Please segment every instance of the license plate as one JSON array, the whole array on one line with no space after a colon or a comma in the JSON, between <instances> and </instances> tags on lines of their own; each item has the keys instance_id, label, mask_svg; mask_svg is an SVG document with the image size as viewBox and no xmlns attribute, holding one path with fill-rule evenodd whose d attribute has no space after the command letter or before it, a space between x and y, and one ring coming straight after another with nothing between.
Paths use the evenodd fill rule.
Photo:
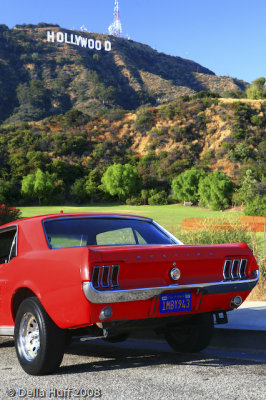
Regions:
<instances>
[{"instance_id":1,"label":"license plate","mask_svg":"<svg viewBox=\"0 0 266 400\"><path fill-rule=\"evenodd\" d=\"M160 298L160 313L169 313L184 312L189 311L191 310L192 302L192 292L181 292L183 293L178 293L162 294Z\"/></svg>"}]
</instances>

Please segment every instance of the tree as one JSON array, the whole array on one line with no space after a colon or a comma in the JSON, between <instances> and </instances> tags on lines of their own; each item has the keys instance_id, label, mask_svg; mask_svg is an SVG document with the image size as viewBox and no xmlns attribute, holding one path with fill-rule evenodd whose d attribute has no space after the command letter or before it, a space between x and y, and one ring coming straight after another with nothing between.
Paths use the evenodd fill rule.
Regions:
<instances>
[{"instance_id":1,"label":"tree","mask_svg":"<svg viewBox=\"0 0 266 400\"><path fill-rule=\"evenodd\" d=\"M35 198L34 186L35 178L34 174L28 174L28 175L23 177L21 191L24 196L30 199Z\"/></svg>"},{"instance_id":2,"label":"tree","mask_svg":"<svg viewBox=\"0 0 266 400\"><path fill-rule=\"evenodd\" d=\"M194 203L198 203L199 197L198 191L199 185L200 180L206 177L206 173L202 170L198 170L198 169L194 167L190 169L177 176L177 178L173 180L172 184L172 188L174 193L173 198L180 202L187 201L191 201Z\"/></svg>"},{"instance_id":3,"label":"tree","mask_svg":"<svg viewBox=\"0 0 266 400\"><path fill-rule=\"evenodd\" d=\"M19 190L17 190L17 184L15 180L8 180L0 179L0 203L3 203L7 205L13 204L18 200L17 196L18 197Z\"/></svg>"},{"instance_id":4,"label":"tree","mask_svg":"<svg viewBox=\"0 0 266 400\"><path fill-rule=\"evenodd\" d=\"M86 194L90 197L91 201L91 203L93 203L94 197L96 194L98 190L99 184L100 186L100 180L99 175L96 170L92 170L89 174L85 181L85 190Z\"/></svg>"},{"instance_id":5,"label":"tree","mask_svg":"<svg viewBox=\"0 0 266 400\"><path fill-rule=\"evenodd\" d=\"M76 202L77 201L79 203L85 202L87 198L87 194L85 188L85 178L80 178L76 180L75 180L74 184L71 186L70 191L71 196L73 196Z\"/></svg>"},{"instance_id":6,"label":"tree","mask_svg":"<svg viewBox=\"0 0 266 400\"><path fill-rule=\"evenodd\" d=\"M147 206L148 197L149 199L149 191L146 189L142 189L141 192L141 198L143 201L145 206L146 204Z\"/></svg>"},{"instance_id":7,"label":"tree","mask_svg":"<svg viewBox=\"0 0 266 400\"><path fill-rule=\"evenodd\" d=\"M136 167L129 164L121 165L123 164L114 164L107 169L102 178L102 183L101 188L106 192L113 196L117 195L119 199L123 198L124 199L128 196L134 194L139 190L140 182Z\"/></svg>"},{"instance_id":8,"label":"tree","mask_svg":"<svg viewBox=\"0 0 266 400\"><path fill-rule=\"evenodd\" d=\"M72 109L65 113L65 122L67 126L72 126L70 127L85 125L90 119L90 117L79 110L75 109Z\"/></svg>"},{"instance_id":9,"label":"tree","mask_svg":"<svg viewBox=\"0 0 266 400\"><path fill-rule=\"evenodd\" d=\"M248 169L240 187L235 192L233 196L233 202L234 202L238 205L244 204L246 205L252 201L257 193L257 189L258 183L256 179L254 177L252 171Z\"/></svg>"},{"instance_id":10,"label":"tree","mask_svg":"<svg viewBox=\"0 0 266 400\"><path fill-rule=\"evenodd\" d=\"M35 176L34 188L34 192L35 192L39 200L40 205L42 200L47 200L54 190L54 186L51 175L50 175L48 171L44 172L41 171L43 170L37 169Z\"/></svg>"},{"instance_id":11,"label":"tree","mask_svg":"<svg viewBox=\"0 0 266 400\"><path fill-rule=\"evenodd\" d=\"M48 171L44 172L38 168L36 172L37 173L28 175L23 177L22 182L21 191L24 196L30 199L38 198L40 205L42 201L48 202L49 198L53 192L55 187L54 182Z\"/></svg>"},{"instance_id":12,"label":"tree","mask_svg":"<svg viewBox=\"0 0 266 400\"><path fill-rule=\"evenodd\" d=\"M18 180L20 180L27 171L27 161L23 154L22 154L18 152L13 152L15 153L10 154L8 162L9 166L10 164L11 173L12 177Z\"/></svg>"},{"instance_id":13,"label":"tree","mask_svg":"<svg viewBox=\"0 0 266 400\"><path fill-rule=\"evenodd\" d=\"M252 83L246 90L247 97L250 99L262 99L266 97L266 92L265 81L266 81L264 77L260 77L252 82Z\"/></svg>"},{"instance_id":14,"label":"tree","mask_svg":"<svg viewBox=\"0 0 266 400\"><path fill-rule=\"evenodd\" d=\"M213 210L219 210L224 209L229 207L231 201L233 188L233 183L227 175L222 172L216 170L212 173L208 175L204 178L200 180L199 185L199 194L201 203L205 206L209 207Z\"/></svg>"},{"instance_id":15,"label":"tree","mask_svg":"<svg viewBox=\"0 0 266 400\"><path fill-rule=\"evenodd\" d=\"M246 205L244 209L244 214L250 216L265 216L266 214L266 200L258 195L256 195L251 202Z\"/></svg>"},{"instance_id":16,"label":"tree","mask_svg":"<svg viewBox=\"0 0 266 400\"><path fill-rule=\"evenodd\" d=\"M33 170L38 168L41 169L45 167L46 163L50 162L49 161L48 157L41 151L29 151L26 156L28 161L28 168L29 166Z\"/></svg>"}]
</instances>

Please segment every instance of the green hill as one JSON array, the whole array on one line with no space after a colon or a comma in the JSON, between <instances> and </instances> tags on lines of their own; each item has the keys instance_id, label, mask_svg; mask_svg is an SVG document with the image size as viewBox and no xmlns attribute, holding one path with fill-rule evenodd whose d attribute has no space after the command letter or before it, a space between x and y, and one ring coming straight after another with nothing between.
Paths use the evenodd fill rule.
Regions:
<instances>
[{"instance_id":1,"label":"green hill","mask_svg":"<svg viewBox=\"0 0 266 400\"><path fill-rule=\"evenodd\" d=\"M172 102L155 107L142 107L133 113L122 110L110 110L98 118L93 119L77 110L68 111L65 115L52 116L36 122L14 123L0 126L0 202L5 201L11 204L18 204L22 198L20 190L23 177L29 174L34 174L38 168L49 173L53 178L55 191L49 201L56 202L70 201L78 197L71 194L71 187L76 182L84 191L85 180L90 176L94 180L88 184L100 186L102 176L108 167L116 163L129 163L137 168L138 174L142 181L142 189L164 191L170 194L172 179L193 166L204 169L208 173L215 170L222 171L235 183L241 184L248 168L257 182L257 190L262 196L265 186L265 143L266 103L262 100L244 100L221 99L206 97L201 98L198 94L181 98ZM102 192L98 199L104 200ZM78 199L84 201L86 197Z\"/></svg>"},{"instance_id":2,"label":"green hill","mask_svg":"<svg viewBox=\"0 0 266 400\"><path fill-rule=\"evenodd\" d=\"M0 24L0 122L17 122L23 120L38 120L53 115L63 113L73 108L78 109L93 116L101 109L116 106L130 110L135 109L142 104L148 103L156 105L170 101L181 95L191 94L204 90L209 90L219 93L229 90L239 89L244 91L246 83L233 78L216 76L213 72L192 61L159 53L146 45L129 40L105 35L65 30L58 26L45 24L16 26L12 29ZM67 43L47 42L47 31L62 32L70 36L80 35L86 39L105 41L111 41L112 51L99 50L92 50Z\"/></svg>"}]
</instances>

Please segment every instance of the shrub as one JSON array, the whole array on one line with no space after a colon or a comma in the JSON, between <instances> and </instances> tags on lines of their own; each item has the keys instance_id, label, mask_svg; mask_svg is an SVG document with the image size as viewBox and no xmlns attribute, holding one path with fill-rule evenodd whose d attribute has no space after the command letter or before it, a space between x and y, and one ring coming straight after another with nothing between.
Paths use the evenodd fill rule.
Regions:
<instances>
[{"instance_id":1,"label":"shrub","mask_svg":"<svg viewBox=\"0 0 266 400\"><path fill-rule=\"evenodd\" d=\"M149 196L148 203L150 205L164 205L168 204L167 195L165 191L161 191L155 194L150 197Z\"/></svg>"},{"instance_id":2,"label":"shrub","mask_svg":"<svg viewBox=\"0 0 266 400\"><path fill-rule=\"evenodd\" d=\"M244 210L244 214L250 216L265 216L266 214L266 200L261 198L258 194L254 199L245 206Z\"/></svg>"},{"instance_id":3,"label":"shrub","mask_svg":"<svg viewBox=\"0 0 266 400\"><path fill-rule=\"evenodd\" d=\"M228 243L243 242L247 243L251 248L252 244L252 238L250 233L245 230L245 226L237 219L234 221L222 218L218 219L214 219L211 222L210 219L206 219L206 223L203 222L202 229L195 231L182 231L177 234L175 233L178 238L186 244L215 244Z\"/></svg>"},{"instance_id":4,"label":"shrub","mask_svg":"<svg viewBox=\"0 0 266 400\"><path fill-rule=\"evenodd\" d=\"M225 98L236 98L241 99L246 97L245 91L244 93L242 90L228 90L224 92L223 91L222 97Z\"/></svg>"},{"instance_id":5,"label":"shrub","mask_svg":"<svg viewBox=\"0 0 266 400\"><path fill-rule=\"evenodd\" d=\"M149 109L145 108L141 108L138 112L136 118L135 125L135 129L141 132L144 132L150 129L155 122L153 112Z\"/></svg>"},{"instance_id":6,"label":"shrub","mask_svg":"<svg viewBox=\"0 0 266 400\"><path fill-rule=\"evenodd\" d=\"M252 115L251 118L251 123L256 126L262 127L265 126L266 118L264 116L260 115Z\"/></svg>"},{"instance_id":7,"label":"shrub","mask_svg":"<svg viewBox=\"0 0 266 400\"><path fill-rule=\"evenodd\" d=\"M253 151L246 142L241 142L237 144L236 147L228 152L227 158L232 161L247 162L247 160L253 156L254 156L254 152Z\"/></svg>"},{"instance_id":8,"label":"shrub","mask_svg":"<svg viewBox=\"0 0 266 400\"><path fill-rule=\"evenodd\" d=\"M192 99L196 99L209 98L219 98L221 97L218 93L209 91L206 91L202 90L191 96Z\"/></svg>"},{"instance_id":9,"label":"shrub","mask_svg":"<svg viewBox=\"0 0 266 400\"><path fill-rule=\"evenodd\" d=\"M264 77L260 77L252 82L252 83L246 90L246 94L249 99L262 99L266 97L266 92L265 81L266 81Z\"/></svg>"},{"instance_id":10,"label":"shrub","mask_svg":"<svg viewBox=\"0 0 266 400\"><path fill-rule=\"evenodd\" d=\"M104 118L108 120L110 122L118 121L122 121L126 113L126 111L122 109L113 109L109 110L104 114Z\"/></svg>"},{"instance_id":11,"label":"shrub","mask_svg":"<svg viewBox=\"0 0 266 400\"><path fill-rule=\"evenodd\" d=\"M1 205L0 203L0 225L3 225L9 222L15 221L16 220L20 218L21 212L20 210L13 207L9 207L2 203Z\"/></svg>"},{"instance_id":12,"label":"shrub","mask_svg":"<svg viewBox=\"0 0 266 400\"><path fill-rule=\"evenodd\" d=\"M67 125L72 127L84 125L90 121L90 117L87 115L76 109L70 109L65 115L65 122Z\"/></svg>"},{"instance_id":13,"label":"shrub","mask_svg":"<svg viewBox=\"0 0 266 400\"><path fill-rule=\"evenodd\" d=\"M179 238L183 243L187 244L202 245L207 244L211 245L216 244L229 243L244 242L251 248L256 257L261 273L259 283L253 292L250 299L259 300L266 300L266 294L265 290L266 286L266 270L263 266L265 263L265 257L260 249L258 241L255 232L247 232L245 226L241 223L239 219L232 220L220 218L222 219L215 219L210 223L210 219L206 219L206 224L200 229L196 231L185 231L173 232L173 234Z\"/></svg>"},{"instance_id":14,"label":"shrub","mask_svg":"<svg viewBox=\"0 0 266 400\"><path fill-rule=\"evenodd\" d=\"M131 205L138 206L143 204L143 201L141 197L139 196L132 196L132 197L127 199L126 202L127 205Z\"/></svg>"}]
</instances>

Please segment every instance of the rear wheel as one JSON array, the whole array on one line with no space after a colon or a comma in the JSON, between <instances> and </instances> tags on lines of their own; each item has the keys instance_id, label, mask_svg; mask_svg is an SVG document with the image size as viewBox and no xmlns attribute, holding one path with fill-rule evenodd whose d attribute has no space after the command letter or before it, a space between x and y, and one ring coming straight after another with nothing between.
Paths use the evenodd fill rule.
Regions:
<instances>
[{"instance_id":1,"label":"rear wheel","mask_svg":"<svg viewBox=\"0 0 266 400\"><path fill-rule=\"evenodd\" d=\"M189 353L198 352L202 350L208 346L212 337L213 331L213 318L212 314L200 314L194 317L187 325L183 325L172 327L168 327L168 329L165 333L165 337L167 342L176 352L185 353Z\"/></svg>"},{"instance_id":2,"label":"rear wheel","mask_svg":"<svg viewBox=\"0 0 266 400\"><path fill-rule=\"evenodd\" d=\"M25 372L32 375L38 375L53 373L60 365L63 357L65 345L65 332L56 326L46 312L38 299L33 297L24 300L21 304L16 315L15 326L15 344L17 356L20 363Z\"/></svg>"}]
</instances>

